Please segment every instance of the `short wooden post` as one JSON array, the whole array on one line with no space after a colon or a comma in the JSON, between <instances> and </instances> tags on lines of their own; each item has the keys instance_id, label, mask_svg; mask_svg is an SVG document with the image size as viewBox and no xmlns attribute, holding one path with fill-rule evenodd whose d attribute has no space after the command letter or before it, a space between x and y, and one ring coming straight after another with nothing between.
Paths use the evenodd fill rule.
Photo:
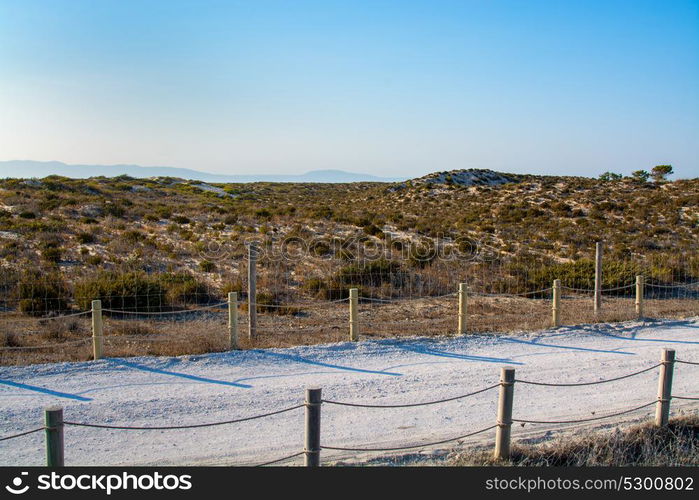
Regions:
<instances>
[{"instance_id":1,"label":"short wooden post","mask_svg":"<svg viewBox=\"0 0 699 500\"><path fill-rule=\"evenodd\" d=\"M661 357L661 362L659 379L658 384L658 398L656 408L655 424L660 427L667 426L669 419L672 388L673 371L675 358L675 350L671 349L663 349Z\"/></svg>"},{"instance_id":2,"label":"short wooden post","mask_svg":"<svg viewBox=\"0 0 699 500\"><path fill-rule=\"evenodd\" d=\"M596 242L595 265L594 297L594 313L597 314L601 310L602 304L602 257L603 251L602 242Z\"/></svg>"},{"instance_id":3,"label":"short wooden post","mask_svg":"<svg viewBox=\"0 0 699 500\"><path fill-rule=\"evenodd\" d=\"M358 341L359 339L358 305L358 288L351 288L349 291L349 309L350 317L349 321L350 333L350 341Z\"/></svg>"},{"instance_id":4,"label":"short wooden post","mask_svg":"<svg viewBox=\"0 0 699 500\"><path fill-rule=\"evenodd\" d=\"M256 336L257 330L256 277L257 249L252 242L248 248L248 310L249 318L248 325L249 327L248 334L250 341Z\"/></svg>"},{"instance_id":5,"label":"short wooden post","mask_svg":"<svg viewBox=\"0 0 699 500\"><path fill-rule=\"evenodd\" d=\"M101 300L92 300L92 326L93 348L93 356L94 360L102 359L103 353L103 324Z\"/></svg>"},{"instance_id":6,"label":"short wooden post","mask_svg":"<svg viewBox=\"0 0 699 500\"><path fill-rule=\"evenodd\" d=\"M496 459L505 460L510 457L510 443L512 419L513 401L515 374L515 369L512 367L503 367L501 370L496 433L495 453L494 454Z\"/></svg>"},{"instance_id":7,"label":"short wooden post","mask_svg":"<svg viewBox=\"0 0 699 500\"><path fill-rule=\"evenodd\" d=\"M468 289L466 283L459 283L458 298L458 335L465 335L467 332L467 301Z\"/></svg>"},{"instance_id":8,"label":"short wooden post","mask_svg":"<svg viewBox=\"0 0 699 500\"><path fill-rule=\"evenodd\" d=\"M64 466L64 436L63 409L58 406L51 406L46 408L44 413L45 417L45 435L46 457L46 463L48 467L60 467Z\"/></svg>"},{"instance_id":9,"label":"short wooden post","mask_svg":"<svg viewBox=\"0 0 699 500\"><path fill-rule=\"evenodd\" d=\"M552 322L554 327L560 327L560 311L561 289L561 283L560 279L555 279L552 288L553 292L552 297Z\"/></svg>"},{"instance_id":10,"label":"short wooden post","mask_svg":"<svg viewBox=\"0 0 699 500\"><path fill-rule=\"evenodd\" d=\"M238 336L238 307L237 292L228 292L228 318L229 340L229 345L231 350L235 350L239 349Z\"/></svg>"},{"instance_id":11,"label":"short wooden post","mask_svg":"<svg viewBox=\"0 0 699 500\"><path fill-rule=\"evenodd\" d=\"M637 317L640 319L643 318L644 284L644 277L641 275L636 275L636 294L635 305Z\"/></svg>"},{"instance_id":12,"label":"short wooden post","mask_svg":"<svg viewBox=\"0 0 699 500\"><path fill-rule=\"evenodd\" d=\"M318 467L320 464L320 454L321 446L320 442L321 436L321 420L322 388L310 388L306 389L305 402L305 428L304 465L307 467Z\"/></svg>"}]
</instances>

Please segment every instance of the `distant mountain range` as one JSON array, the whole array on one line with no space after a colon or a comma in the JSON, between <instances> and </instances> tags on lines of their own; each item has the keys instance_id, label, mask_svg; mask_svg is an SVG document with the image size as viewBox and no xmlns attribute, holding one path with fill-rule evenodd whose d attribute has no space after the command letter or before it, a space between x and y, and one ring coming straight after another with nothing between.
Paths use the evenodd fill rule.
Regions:
<instances>
[{"instance_id":1,"label":"distant mountain range","mask_svg":"<svg viewBox=\"0 0 699 500\"><path fill-rule=\"evenodd\" d=\"M405 180L407 178L387 178L338 170L317 170L295 175L260 174L252 175L230 175L216 174L181 168L169 167L146 167L135 165L71 165L56 161L45 162L26 160L14 160L12 161L0 161L0 178L41 178L53 175L58 175L74 178L85 178L101 176L110 177L125 175L136 178L165 177L171 177L215 183L281 182L332 183L367 182L393 182Z\"/></svg>"}]
</instances>

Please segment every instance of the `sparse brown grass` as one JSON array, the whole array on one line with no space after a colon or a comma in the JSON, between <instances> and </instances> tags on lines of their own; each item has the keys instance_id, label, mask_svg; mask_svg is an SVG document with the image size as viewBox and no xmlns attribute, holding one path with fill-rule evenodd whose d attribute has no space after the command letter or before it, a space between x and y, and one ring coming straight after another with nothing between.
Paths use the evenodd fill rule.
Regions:
<instances>
[{"instance_id":1,"label":"sparse brown grass","mask_svg":"<svg viewBox=\"0 0 699 500\"><path fill-rule=\"evenodd\" d=\"M503 465L524 466L699 466L699 416L695 414L672 418L666 428L658 428L651 422L634 425L624 430L616 429L611 432L581 432L579 436L566 436L552 442L535 445L513 445L511 460L502 462L493 458L492 450L459 452L450 459L448 465L461 466Z\"/></svg>"}]
</instances>

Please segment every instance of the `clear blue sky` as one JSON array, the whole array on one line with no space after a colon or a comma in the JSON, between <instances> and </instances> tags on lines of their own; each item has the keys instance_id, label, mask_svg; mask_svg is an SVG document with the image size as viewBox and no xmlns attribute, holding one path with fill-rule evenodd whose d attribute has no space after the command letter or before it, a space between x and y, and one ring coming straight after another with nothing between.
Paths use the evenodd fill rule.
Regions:
<instances>
[{"instance_id":1,"label":"clear blue sky","mask_svg":"<svg viewBox=\"0 0 699 500\"><path fill-rule=\"evenodd\" d=\"M596 176L607 169L624 173L662 163L673 164L678 177L699 177L699 1L438 1L162 1L0 0L0 159L56 160L73 163L168 165L222 173L289 173L329 167L388 176L420 175L431 171L479 167L512 172L553 173Z\"/></svg>"}]
</instances>

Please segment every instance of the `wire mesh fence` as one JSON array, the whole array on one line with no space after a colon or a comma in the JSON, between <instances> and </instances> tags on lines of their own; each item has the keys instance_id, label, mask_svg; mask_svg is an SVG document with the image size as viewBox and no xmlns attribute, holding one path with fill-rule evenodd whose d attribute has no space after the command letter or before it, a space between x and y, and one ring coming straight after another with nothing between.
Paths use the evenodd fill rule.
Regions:
<instances>
[{"instance_id":1,"label":"wire mesh fence","mask_svg":"<svg viewBox=\"0 0 699 500\"><path fill-rule=\"evenodd\" d=\"M569 325L638 319L636 276L643 276L643 316L651 318L681 318L699 315L699 253L695 248L681 254L649 257L611 253L603 258L599 283L603 306L595 312L595 264L592 258L571 259L565 252L544 258L521 252L513 256L490 251L487 244L427 240L408 243L393 239L373 251L369 241L348 243L338 237L325 242L284 241L281 251L272 239L260 242L255 267L255 297L249 297L249 263L244 252L235 253L225 272L194 273L178 269L165 270L136 268L104 270L88 274L82 268L41 271L4 266L0 286L0 364L90 359L91 355L91 301L101 300L104 322L104 356L196 354L230 349L227 293L237 292L240 347L281 347L348 340L349 290L355 287L359 292L358 318L362 338L456 334L458 330L459 282L468 284L467 333L530 331L550 328L554 279L561 280L560 324ZM252 336L248 336L251 306L256 316Z\"/></svg>"}]
</instances>

